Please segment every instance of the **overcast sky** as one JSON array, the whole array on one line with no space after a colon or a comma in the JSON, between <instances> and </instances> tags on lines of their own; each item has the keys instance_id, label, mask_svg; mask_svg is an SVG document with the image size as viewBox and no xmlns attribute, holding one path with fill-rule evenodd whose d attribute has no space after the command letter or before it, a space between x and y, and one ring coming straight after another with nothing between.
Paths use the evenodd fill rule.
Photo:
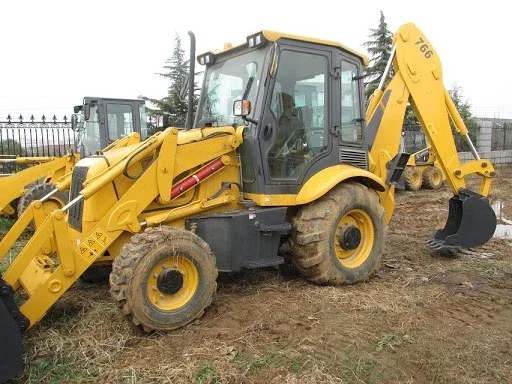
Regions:
<instances>
[{"instance_id":1,"label":"overcast sky","mask_svg":"<svg viewBox=\"0 0 512 384\"><path fill-rule=\"evenodd\" d=\"M157 98L165 96L168 85L164 79L156 75L172 52L175 33L180 34L187 49L189 42L187 31L192 29L197 39L197 53L222 48L225 42L243 43L247 35L262 29L268 29L338 41L364 53L363 42L367 41L370 28L377 28L381 8L392 33L403 23L415 22L434 46L442 60L445 86L450 89L455 82L462 87L464 95L470 102L475 116L512 118L512 101L508 98L512 87L510 41L511 6L505 1L385 1L370 0L348 1L322 0L293 2L272 0L244 1L119 1L109 0L65 1L47 0L43 1L3 0L0 4L0 121L10 114L70 114L74 105L81 103L83 96L134 98L141 95Z\"/></svg>"}]
</instances>

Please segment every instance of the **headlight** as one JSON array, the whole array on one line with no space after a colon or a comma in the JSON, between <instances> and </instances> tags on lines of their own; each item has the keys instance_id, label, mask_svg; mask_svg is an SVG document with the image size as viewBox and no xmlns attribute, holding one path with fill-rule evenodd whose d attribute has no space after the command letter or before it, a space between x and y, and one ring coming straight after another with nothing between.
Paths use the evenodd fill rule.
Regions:
<instances>
[{"instance_id":1,"label":"headlight","mask_svg":"<svg viewBox=\"0 0 512 384\"><path fill-rule=\"evenodd\" d=\"M251 48L256 47L258 47L264 45L266 42L266 40L262 33L260 31L260 33L247 37L248 46Z\"/></svg>"}]
</instances>

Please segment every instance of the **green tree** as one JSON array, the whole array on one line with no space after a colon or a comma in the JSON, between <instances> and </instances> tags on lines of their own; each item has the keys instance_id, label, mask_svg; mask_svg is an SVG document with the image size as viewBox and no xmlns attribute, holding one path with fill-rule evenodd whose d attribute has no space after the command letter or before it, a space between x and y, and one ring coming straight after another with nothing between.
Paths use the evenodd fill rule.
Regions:
<instances>
[{"instance_id":1,"label":"green tree","mask_svg":"<svg viewBox=\"0 0 512 384\"><path fill-rule=\"evenodd\" d=\"M448 91L453 101L455 106L458 111L468 130L470 138L475 146L477 133L479 126L477 119L472 115L471 109L471 105L467 99L463 95L463 91L461 87L456 84L454 84L452 89ZM458 151L468 151L470 150L469 146L464 138L457 133L454 126L451 121L452 128L452 132L454 132L456 145Z\"/></svg>"},{"instance_id":2,"label":"green tree","mask_svg":"<svg viewBox=\"0 0 512 384\"><path fill-rule=\"evenodd\" d=\"M363 44L366 48L370 56L370 65L365 70L365 91L366 101L368 101L370 97L377 87L382 78L386 66L391 54L393 34L388 28L382 9L380 12L380 19L378 27L375 29L370 29L371 33L368 37L371 39ZM390 75L393 75L392 68L390 70Z\"/></svg>"},{"instance_id":3,"label":"green tree","mask_svg":"<svg viewBox=\"0 0 512 384\"><path fill-rule=\"evenodd\" d=\"M170 58L166 60L163 73L158 73L159 76L163 77L169 81L167 96L161 99L156 99L143 96L138 97L145 100L156 106L157 109L147 108L148 115L168 115L170 124L174 126L185 127L188 107L187 101L180 100L180 91L183 83L189 73L189 61L185 59L185 52L182 46L181 38L176 34L175 42L173 52ZM194 96L194 112L197 104L197 98Z\"/></svg>"}]
</instances>

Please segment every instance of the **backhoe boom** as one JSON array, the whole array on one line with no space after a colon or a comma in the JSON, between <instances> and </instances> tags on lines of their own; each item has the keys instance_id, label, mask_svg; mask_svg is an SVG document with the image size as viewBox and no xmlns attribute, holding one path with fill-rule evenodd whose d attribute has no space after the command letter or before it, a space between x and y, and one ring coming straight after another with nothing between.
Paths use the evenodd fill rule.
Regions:
<instances>
[{"instance_id":1,"label":"backhoe boom","mask_svg":"<svg viewBox=\"0 0 512 384\"><path fill-rule=\"evenodd\" d=\"M489 193L491 178L496 174L490 160L480 159L469 138L467 129L443 83L441 62L434 48L419 29L414 24L406 24L399 29L394 38L393 54L389 60L393 62L394 74L386 88L375 90L366 115L368 123L367 133L368 145L370 149L370 170L385 180L388 170L387 164L399 154L399 144L406 108L409 102L436 157L438 166L442 169L454 194L450 207L448 222L444 230L437 231L429 245L436 249L478 246L484 243L493 235L496 224L496 218L485 197ZM462 165L459 159L449 120L452 120L458 133L466 138L476 159ZM388 184L386 191L380 193L389 220L392 210L394 185ZM482 177L479 193L466 190L465 177L471 174L477 174ZM472 223L478 217L479 222L478 229Z\"/></svg>"}]
</instances>

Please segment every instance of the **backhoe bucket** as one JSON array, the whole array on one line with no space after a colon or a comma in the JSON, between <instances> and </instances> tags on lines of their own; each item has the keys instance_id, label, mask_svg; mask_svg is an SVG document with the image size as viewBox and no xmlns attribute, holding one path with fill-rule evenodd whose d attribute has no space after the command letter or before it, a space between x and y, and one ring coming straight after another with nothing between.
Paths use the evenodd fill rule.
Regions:
<instances>
[{"instance_id":1,"label":"backhoe bucket","mask_svg":"<svg viewBox=\"0 0 512 384\"><path fill-rule=\"evenodd\" d=\"M0 384L19 375L23 372L22 348L21 333L20 327L12 314L18 315L18 310L13 298L13 292L9 285L5 283L0 274Z\"/></svg>"},{"instance_id":2,"label":"backhoe bucket","mask_svg":"<svg viewBox=\"0 0 512 384\"><path fill-rule=\"evenodd\" d=\"M449 213L447 221L444 228L434 232L432 237L426 244L435 250L440 251L459 248L468 248L480 246L488 241L493 235L495 231L497 222L496 215L491 207L487 198L475 192L461 188L459 194L451 198L449 202Z\"/></svg>"}]
</instances>

